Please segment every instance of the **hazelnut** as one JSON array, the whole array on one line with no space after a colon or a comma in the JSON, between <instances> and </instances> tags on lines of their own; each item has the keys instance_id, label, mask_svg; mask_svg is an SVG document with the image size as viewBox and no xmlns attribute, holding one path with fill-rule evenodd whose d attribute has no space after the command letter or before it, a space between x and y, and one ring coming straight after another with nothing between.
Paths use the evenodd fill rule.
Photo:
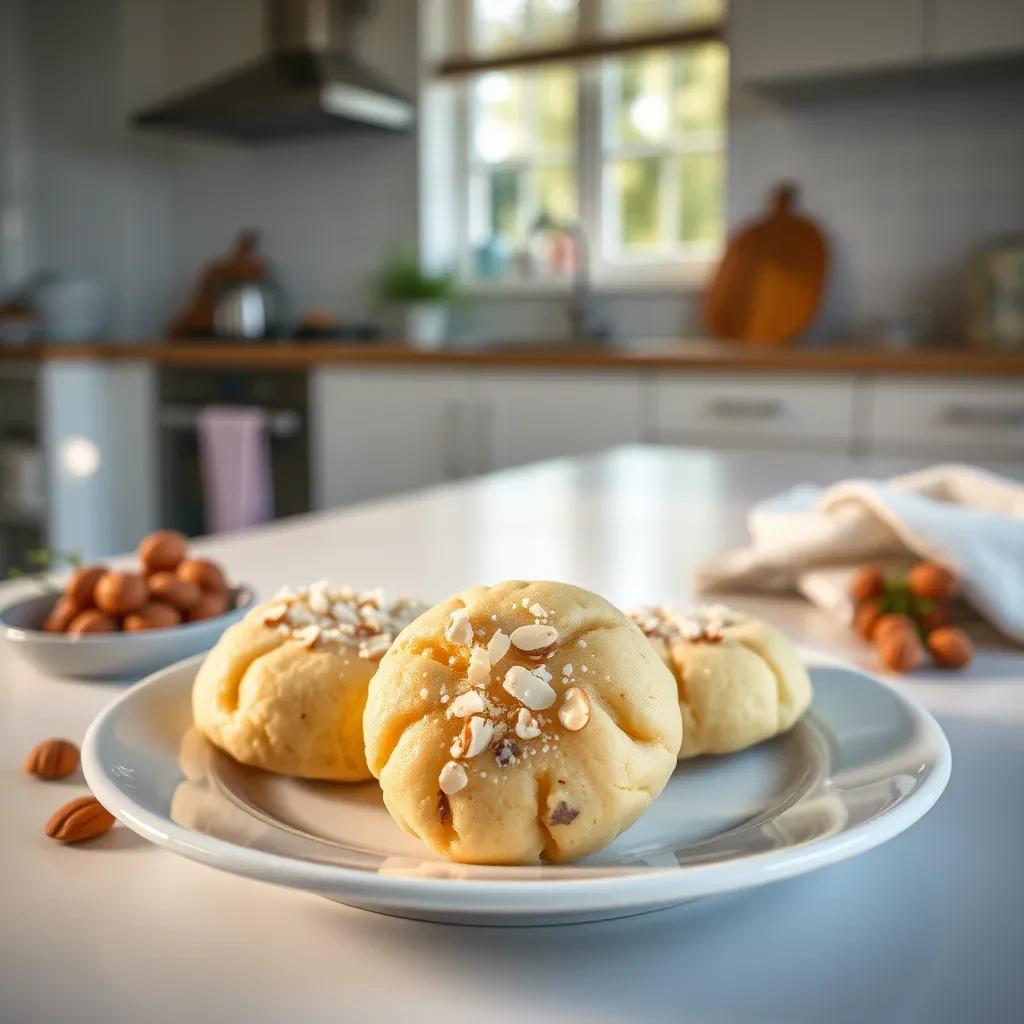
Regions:
<instances>
[{"instance_id":1,"label":"hazelnut","mask_svg":"<svg viewBox=\"0 0 1024 1024\"><path fill-rule=\"evenodd\" d=\"M148 601L135 611L125 616L122 627L127 631L138 631L176 626L181 623L181 614L178 609L163 601Z\"/></svg>"},{"instance_id":2,"label":"hazelnut","mask_svg":"<svg viewBox=\"0 0 1024 1024\"><path fill-rule=\"evenodd\" d=\"M118 630L118 623L116 619L98 609L92 608L78 613L69 625L67 631L70 636L80 636L84 634L110 633Z\"/></svg>"},{"instance_id":3,"label":"hazelnut","mask_svg":"<svg viewBox=\"0 0 1024 1024\"><path fill-rule=\"evenodd\" d=\"M169 571L176 569L185 557L187 540L184 535L176 531L162 530L147 535L140 543L137 552L140 561L147 572Z\"/></svg>"},{"instance_id":4,"label":"hazelnut","mask_svg":"<svg viewBox=\"0 0 1024 1024\"><path fill-rule=\"evenodd\" d=\"M862 568L856 573L851 583L850 594L854 602L859 605L883 594L885 589L885 579L881 568L876 565L870 565Z\"/></svg>"},{"instance_id":5,"label":"hazelnut","mask_svg":"<svg viewBox=\"0 0 1024 1024\"><path fill-rule=\"evenodd\" d=\"M228 608L228 601L226 592L204 591L196 605L191 608L186 614L187 621L192 622L212 618L224 614Z\"/></svg>"},{"instance_id":6,"label":"hazelnut","mask_svg":"<svg viewBox=\"0 0 1024 1024\"><path fill-rule=\"evenodd\" d=\"M865 640L870 640L877 623L883 614L876 601L870 600L857 608L853 623L855 631Z\"/></svg>"},{"instance_id":7,"label":"hazelnut","mask_svg":"<svg viewBox=\"0 0 1024 1024\"><path fill-rule=\"evenodd\" d=\"M875 623L869 638L876 643L891 632L904 632L916 635L916 628L912 620L906 615L895 613L888 613L879 617Z\"/></svg>"},{"instance_id":8,"label":"hazelnut","mask_svg":"<svg viewBox=\"0 0 1024 1024\"><path fill-rule=\"evenodd\" d=\"M61 633L67 630L71 622L79 612L78 607L66 596L58 599L44 621L42 627L44 631Z\"/></svg>"},{"instance_id":9,"label":"hazelnut","mask_svg":"<svg viewBox=\"0 0 1024 1024\"><path fill-rule=\"evenodd\" d=\"M917 564L911 569L907 580L910 591L914 596L943 602L954 596L958 587L956 578L952 572L937 563L925 561Z\"/></svg>"},{"instance_id":10,"label":"hazelnut","mask_svg":"<svg viewBox=\"0 0 1024 1024\"><path fill-rule=\"evenodd\" d=\"M180 610L187 611L196 605L200 599L201 593L200 587L195 583L178 577L175 573L167 571L160 571L155 573L148 578L148 583L151 596Z\"/></svg>"},{"instance_id":11,"label":"hazelnut","mask_svg":"<svg viewBox=\"0 0 1024 1024\"><path fill-rule=\"evenodd\" d=\"M923 647L917 634L912 630L891 629L876 641L876 648L882 664L892 671L903 673L911 672L920 665L924 655Z\"/></svg>"},{"instance_id":12,"label":"hazelnut","mask_svg":"<svg viewBox=\"0 0 1024 1024\"><path fill-rule=\"evenodd\" d=\"M973 643L965 631L953 626L943 626L931 631L926 638L926 644L936 664L943 668L956 669L966 666L973 658Z\"/></svg>"},{"instance_id":13,"label":"hazelnut","mask_svg":"<svg viewBox=\"0 0 1024 1024\"><path fill-rule=\"evenodd\" d=\"M179 578L196 584L205 592L224 592L227 588L227 583L221 569L212 561L200 559L185 560L177 567L177 574Z\"/></svg>"},{"instance_id":14,"label":"hazelnut","mask_svg":"<svg viewBox=\"0 0 1024 1024\"><path fill-rule=\"evenodd\" d=\"M96 585L95 598L97 606L103 611L111 615L122 615L133 611L142 606L148 598L148 587L143 577L134 573L118 571L109 571L102 576Z\"/></svg>"},{"instance_id":15,"label":"hazelnut","mask_svg":"<svg viewBox=\"0 0 1024 1024\"><path fill-rule=\"evenodd\" d=\"M95 588L99 580L107 571L106 566L94 564L81 567L71 574L65 586L65 596L78 611L95 606Z\"/></svg>"}]
</instances>

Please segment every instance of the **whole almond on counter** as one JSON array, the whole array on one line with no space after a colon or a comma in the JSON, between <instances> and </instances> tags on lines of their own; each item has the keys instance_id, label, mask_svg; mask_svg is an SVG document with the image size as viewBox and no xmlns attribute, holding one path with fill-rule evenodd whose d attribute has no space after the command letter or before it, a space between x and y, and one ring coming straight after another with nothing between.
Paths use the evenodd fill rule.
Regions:
<instances>
[{"instance_id":1,"label":"whole almond on counter","mask_svg":"<svg viewBox=\"0 0 1024 1024\"><path fill-rule=\"evenodd\" d=\"M937 563L924 561L917 564L910 570L907 580L911 593L917 597L941 601L947 600L955 595L957 588L957 580L953 573Z\"/></svg>"},{"instance_id":2,"label":"whole almond on counter","mask_svg":"<svg viewBox=\"0 0 1024 1024\"><path fill-rule=\"evenodd\" d=\"M44 829L46 836L65 843L78 843L94 838L108 831L115 824L115 819L99 802L95 797L89 795L74 799L65 804L52 815Z\"/></svg>"},{"instance_id":3,"label":"whole almond on counter","mask_svg":"<svg viewBox=\"0 0 1024 1024\"><path fill-rule=\"evenodd\" d=\"M39 743L30 751L24 760L23 765L25 772L44 779L59 779L71 774L79 766L80 756L78 747L70 741L62 738L50 738Z\"/></svg>"},{"instance_id":4,"label":"whole almond on counter","mask_svg":"<svg viewBox=\"0 0 1024 1024\"><path fill-rule=\"evenodd\" d=\"M185 558L187 541L185 536L177 531L161 530L150 534L141 541L137 550L138 557L147 573L175 570Z\"/></svg>"},{"instance_id":5,"label":"whole almond on counter","mask_svg":"<svg viewBox=\"0 0 1024 1024\"><path fill-rule=\"evenodd\" d=\"M197 604L185 613L186 620L190 622L203 620L224 614L228 609L227 592L210 592L203 592Z\"/></svg>"},{"instance_id":6,"label":"whole almond on counter","mask_svg":"<svg viewBox=\"0 0 1024 1024\"><path fill-rule=\"evenodd\" d=\"M195 583L205 592L224 592L227 588L227 583L222 571L214 562L202 559L190 559L182 562L177 569L178 578Z\"/></svg>"},{"instance_id":7,"label":"whole almond on counter","mask_svg":"<svg viewBox=\"0 0 1024 1024\"><path fill-rule=\"evenodd\" d=\"M892 629L880 638L876 638L876 647L880 660L885 667L895 672L908 673L918 667L923 659L924 651L920 640L916 632L912 630Z\"/></svg>"},{"instance_id":8,"label":"whole almond on counter","mask_svg":"<svg viewBox=\"0 0 1024 1024\"><path fill-rule=\"evenodd\" d=\"M70 576L65 586L65 596L71 603L77 611L85 610L95 605L94 591L99 579L107 572L107 568L102 565L94 564L81 567Z\"/></svg>"},{"instance_id":9,"label":"whole almond on counter","mask_svg":"<svg viewBox=\"0 0 1024 1024\"><path fill-rule=\"evenodd\" d=\"M179 578L174 572L166 571L159 571L148 577L150 593L153 598L167 603L182 611L187 611L196 605L199 601L202 593L198 584L191 581Z\"/></svg>"},{"instance_id":10,"label":"whole almond on counter","mask_svg":"<svg viewBox=\"0 0 1024 1024\"><path fill-rule=\"evenodd\" d=\"M854 629L864 640L870 640L876 625L882 616L882 612L875 601L871 600L858 607L854 619Z\"/></svg>"},{"instance_id":11,"label":"whole almond on counter","mask_svg":"<svg viewBox=\"0 0 1024 1024\"><path fill-rule=\"evenodd\" d=\"M114 632L119 629L118 621L113 617L95 608L91 608L77 614L67 628L68 635L73 637L88 634L107 633Z\"/></svg>"},{"instance_id":12,"label":"whole almond on counter","mask_svg":"<svg viewBox=\"0 0 1024 1024\"><path fill-rule=\"evenodd\" d=\"M859 605L881 595L885 589L885 582L884 575L880 567L873 565L868 565L859 570L854 577L850 587L850 594L854 602Z\"/></svg>"},{"instance_id":13,"label":"whole almond on counter","mask_svg":"<svg viewBox=\"0 0 1024 1024\"><path fill-rule=\"evenodd\" d=\"M916 628L912 620L906 615L895 613L888 613L879 617L875 623L869 638L877 643L891 632L909 633L916 636Z\"/></svg>"},{"instance_id":14,"label":"whole almond on counter","mask_svg":"<svg viewBox=\"0 0 1024 1024\"><path fill-rule=\"evenodd\" d=\"M134 611L142 606L148 598L148 589L145 579L139 574L120 571L109 571L102 576L96 584L95 593L96 604L103 611L111 615L123 615Z\"/></svg>"},{"instance_id":15,"label":"whole almond on counter","mask_svg":"<svg viewBox=\"0 0 1024 1024\"><path fill-rule=\"evenodd\" d=\"M168 603L161 601L149 601L135 611L125 616L123 622L123 629L127 632L134 632L146 630L172 627L181 624L181 612Z\"/></svg>"},{"instance_id":16,"label":"whole almond on counter","mask_svg":"<svg viewBox=\"0 0 1024 1024\"><path fill-rule=\"evenodd\" d=\"M965 667L973 658L973 644L969 636L961 629L951 626L944 626L933 630L927 636L925 642L937 665L944 668L955 669Z\"/></svg>"},{"instance_id":17,"label":"whole almond on counter","mask_svg":"<svg viewBox=\"0 0 1024 1024\"><path fill-rule=\"evenodd\" d=\"M61 597L56 602L43 623L43 630L47 632L65 632L80 610L75 605L68 597Z\"/></svg>"}]
</instances>

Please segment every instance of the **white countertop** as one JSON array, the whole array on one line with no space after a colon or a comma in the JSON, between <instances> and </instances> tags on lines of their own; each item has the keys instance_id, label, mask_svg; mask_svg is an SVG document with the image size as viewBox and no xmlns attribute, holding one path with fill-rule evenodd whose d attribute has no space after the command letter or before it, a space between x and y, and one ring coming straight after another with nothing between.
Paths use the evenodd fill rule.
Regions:
<instances>
[{"instance_id":1,"label":"white countertop","mask_svg":"<svg viewBox=\"0 0 1024 1024\"><path fill-rule=\"evenodd\" d=\"M35 741L56 734L80 741L90 720L122 687L45 679L0 649L0 803L6 818L0 837L0 1020L14 1022L303 1021L443 1020L447 1022L632 1021L953 1022L1017 1020L1024 1011L1024 887L1020 882L1024 851L1024 653L996 646L983 649L967 672L951 675L923 671L895 684L920 698L940 721L953 747L953 779L936 808L908 832L873 852L802 878L618 922L548 928L494 929L433 925L388 918L214 871L150 846L123 827L83 847L63 847L43 837L42 826L57 805L84 790L80 776L48 784L23 775L20 760ZM704 556L740 541L749 503L798 481L889 473L909 464L633 448L591 458L547 463L347 511L314 516L201 544L263 593L322 577L438 599L470 583L512 577L565 578L600 592L621 605L688 597L692 569ZM796 600L742 599L808 644L871 667L871 654L843 627ZM0 601L12 600L25 584L4 584Z\"/></svg>"}]
</instances>

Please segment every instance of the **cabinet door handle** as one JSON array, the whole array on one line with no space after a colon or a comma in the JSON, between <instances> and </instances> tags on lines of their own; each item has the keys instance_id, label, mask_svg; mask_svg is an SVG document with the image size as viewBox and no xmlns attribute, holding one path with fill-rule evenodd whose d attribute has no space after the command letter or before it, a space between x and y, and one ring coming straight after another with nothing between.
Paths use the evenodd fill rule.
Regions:
<instances>
[{"instance_id":1,"label":"cabinet door handle","mask_svg":"<svg viewBox=\"0 0 1024 1024\"><path fill-rule=\"evenodd\" d=\"M971 428L1012 428L1024 426L1024 406L982 406L962 404L952 404L945 407L938 416L939 422L948 426Z\"/></svg>"},{"instance_id":2,"label":"cabinet door handle","mask_svg":"<svg viewBox=\"0 0 1024 1024\"><path fill-rule=\"evenodd\" d=\"M778 419L784 415L785 409L784 403L777 399L767 399L732 397L723 397L710 400L705 408L713 418L751 421L756 420L760 421Z\"/></svg>"}]
</instances>

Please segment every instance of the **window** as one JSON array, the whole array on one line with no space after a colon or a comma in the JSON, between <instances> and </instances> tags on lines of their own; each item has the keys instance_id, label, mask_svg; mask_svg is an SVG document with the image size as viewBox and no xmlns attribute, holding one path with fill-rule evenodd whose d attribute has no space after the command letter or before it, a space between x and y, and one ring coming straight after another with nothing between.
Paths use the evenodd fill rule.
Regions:
<instances>
[{"instance_id":1,"label":"window","mask_svg":"<svg viewBox=\"0 0 1024 1024\"><path fill-rule=\"evenodd\" d=\"M577 252L571 233L578 222L587 234L591 272L608 283L654 275L677 279L686 268L707 264L720 250L724 226L723 207L728 60L725 45L714 38L666 48L640 48L586 63L558 63L555 53L582 33L601 36L650 35L686 24L716 22L722 17L722 0L457 0L464 51L483 59L550 47L553 59L526 66L498 67L464 78L456 115L458 249L463 276L496 284L541 283L570 277Z\"/></svg>"}]
</instances>

